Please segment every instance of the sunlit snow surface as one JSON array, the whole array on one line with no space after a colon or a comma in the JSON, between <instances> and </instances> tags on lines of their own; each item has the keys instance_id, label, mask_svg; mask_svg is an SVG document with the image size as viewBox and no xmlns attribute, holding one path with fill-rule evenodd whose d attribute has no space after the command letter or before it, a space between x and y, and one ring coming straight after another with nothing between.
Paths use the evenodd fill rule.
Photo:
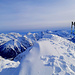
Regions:
<instances>
[{"instance_id":1,"label":"sunlit snow surface","mask_svg":"<svg viewBox=\"0 0 75 75\"><path fill-rule=\"evenodd\" d=\"M8 68L15 68L19 66L20 62L18 60L17 62L8 60L1 57L0 58L0 73L3 69Z\"/></svg>"},{"instance_id":2,"label":"sunlit snow surface","mask_svg":"<svg viewBox=\"0 0 75 75\"><path fill-rule=\"evenodd\" d=\"M33 41L33 46L31 50L31 48L21 53L12 61L9 60L7 64L7 60L2 58L1 61L2 59L5 60L1 62L5 63L3 65L0 61L0 75L75 75L75 50L74 35L71 35L69 32L65 31L53 31L55 32L49 31L44 31L46 32L42 32L38 34L34 33L29 33L23 36L26 38L24 39L31 40L32 43Z\"/></svg>"}]
</instances>

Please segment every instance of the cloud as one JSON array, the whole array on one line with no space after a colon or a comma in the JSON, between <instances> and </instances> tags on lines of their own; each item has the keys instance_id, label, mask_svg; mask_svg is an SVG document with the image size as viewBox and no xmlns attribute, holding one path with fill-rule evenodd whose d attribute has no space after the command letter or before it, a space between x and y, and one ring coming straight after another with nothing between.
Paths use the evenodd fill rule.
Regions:
<instances>
[{"instance_id":1,"label":"cloud","mask_svg":"<svg viewBox=\"0 0 75 75\"><path fill-rule=\"evenodd\" d=\"M57 27L55 26L62 27L62 26L66 27L64 26L68 27L70 23L70 22L75 20L75 12L74 8L75 6L74 2L75 2L74 0L69 1L67 0L59 1L61 0L54 1L56 0L40 0L42 1L38 0L39 1L35 0L24 0L20 1L22 0L16 1L18 0L12 0L14 1L10 1L0 2L0 22L1 20L0 25L0 30L14 30L29 29L34 29L53 27Z\"/></svg>"}]
</instances>

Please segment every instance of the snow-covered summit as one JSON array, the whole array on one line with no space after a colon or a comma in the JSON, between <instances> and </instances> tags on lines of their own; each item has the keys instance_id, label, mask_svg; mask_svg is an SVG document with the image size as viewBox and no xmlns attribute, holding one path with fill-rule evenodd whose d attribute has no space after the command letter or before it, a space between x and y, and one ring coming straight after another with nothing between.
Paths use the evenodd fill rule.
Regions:
<instances>
[{"instance_id":1,"label":"snow-covered summit","mask_svg":"<svg viewBox=\"0 0 75 75\"><path fill-rule=\"evenodd\" d=\"M21 43L24 47L25 45L25 49L27 46L27 49L19 54L15 57L13 61L20 61L18 62L14 62L14 66L9 67L13 62L8 61L9 63L7 66L6 62L7 60L0 59L0 60L2 60L0 61L5 63L5 65L1 64L0 67L1 70L0 75L12 75L10 74L15 75L75 75L75 50L74 35L71 35L69 32L65 31L48 31L47 29L47 31L36 33L29 33L24 35L24 37L22 36L18 37L14 39L9 40L8 43L6 42L7 43L1 44L5 46L4 47L9 46L10 50L11 49L9 44L13 45L12 46L16 46L16 44L17 43L17 44L19 48L19 43ZM32 49L30 50L28 49L33 43L33 47L29 49ZM10 40L14 40L14 41L13 43L12 41ZM2 34L3 36L6 34ZM28 42L28 43L26 42L27 40ZM10 39L9 37L8 39ZM14 42L16 42L15 44ZM6 44L6 45L4 45L4 44ZM11 47L13 48L15 47ZM15 48L14 50L16 50ZM2 67L3 65L3 69Z\"/></svg>"},{"instance_id":2,"label":"snow-covered summit","mask_svg":"<svg viewBox=\"0 0 75 75\"><path fill-rule=\"evenodd\" d=\"M15 33L3 34L4 33L0 34L0 55L5 58L14 58L15 57L20 53L24 51L28 48L32 46L34 42L40 40L38 39L46 38L50 38L52 35L51 34L57 35L64 38L69 40L73 42L74 42L74 36L69 33L70 32L64 31L52 31L54 32L50 31L46 30L48 31L45 31L37 33L30 33L30 32L27 34L26 34L23 36L18 33Z\"/></svg>"}]
</instances>

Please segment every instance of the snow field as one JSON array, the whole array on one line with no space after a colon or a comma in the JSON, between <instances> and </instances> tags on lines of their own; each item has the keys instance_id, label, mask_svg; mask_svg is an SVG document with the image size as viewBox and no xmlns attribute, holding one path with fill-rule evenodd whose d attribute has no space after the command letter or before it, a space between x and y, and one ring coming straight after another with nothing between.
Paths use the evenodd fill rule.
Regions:
<instances>
[{"instance_id":1,"label":"snow field","mask_svg":"<svg viewBox=\"0 0 75 75\"><path fill-rule=\"evenodd\" d=\"M75 43L72 42L62 37L52 33L52 32L48 33L45 33L41 39L37 41L36 40L33 46L31 50L31 48L18 55L14 60L14 61L18 61L19 59L20 64L16 65L18 66L13 66L11 69L8 64L7 66L8 66L7 68L9 69L4 69L3 67L0 73L0 75L75 75ZM17 64L17 63L18 62L14 63ZM29 35L31 35L30 33ZM63 34L62 35L63 37Z\"/></svg>"}]
</instances>

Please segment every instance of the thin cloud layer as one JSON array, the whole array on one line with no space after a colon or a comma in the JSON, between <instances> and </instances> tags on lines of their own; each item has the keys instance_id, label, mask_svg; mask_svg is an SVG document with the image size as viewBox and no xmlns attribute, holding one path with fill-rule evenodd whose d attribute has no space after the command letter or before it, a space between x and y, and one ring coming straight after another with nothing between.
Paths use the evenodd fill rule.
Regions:
<instances>
[{"instance_id":1,"label":"thin cloud layer","mask_svg":"<svg viewBox=\"0 0 75 75\"><path fill-rule=\"evenodd\" d=\"M0 3L0 30L18 30L31 29L35 29L53 27L63 27L61 26L66 27L64 26L69 27L70 22L75 20L75 9L74 11L75 3L74 5L75 1L73 0L62 0L64 1L56 0L58 1L52 0L40 0L42 1L38 0L39 1L35 0L11 0L13 1L7 0L8 1L4 0L1 0Z\"/></svg>"}]
</instances>

